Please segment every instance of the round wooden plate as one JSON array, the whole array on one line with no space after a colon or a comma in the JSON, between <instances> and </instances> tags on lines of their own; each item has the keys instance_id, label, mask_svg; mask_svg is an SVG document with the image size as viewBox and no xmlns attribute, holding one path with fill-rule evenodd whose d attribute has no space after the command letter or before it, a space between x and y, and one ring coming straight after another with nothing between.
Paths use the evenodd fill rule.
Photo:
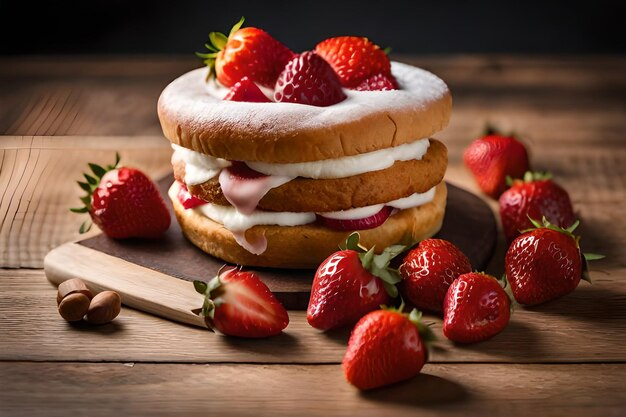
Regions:
<instances>
[{"instance_id":1,"label":"round wooden plate","mask_svg":"<svg viewBox=\"0 0 626 417\"><path fill-rule=\"evenodd\" d=\"M134 264L160 272L175 278L190 281L211 279L224 264L222 260L209 256L192 245L183 235L177 222L173 221L172 226L162 238L155 240L131 240L117 241L101 235L79 242L79 244ZM492 211L480 198L464 190L452 185L448 185L448 197L446 213L442 228L436 237L448 240L457 245L469 258L474 269L481 270L486 266L494 250L497 230ZM314 270L293 270L262 268L253 268L288 309L306 309ZM171 207L166 191L173 179L169 177L159 183L171 211ZM107 268L107 264L100 267Z\"/></svg>"}]
</instances>

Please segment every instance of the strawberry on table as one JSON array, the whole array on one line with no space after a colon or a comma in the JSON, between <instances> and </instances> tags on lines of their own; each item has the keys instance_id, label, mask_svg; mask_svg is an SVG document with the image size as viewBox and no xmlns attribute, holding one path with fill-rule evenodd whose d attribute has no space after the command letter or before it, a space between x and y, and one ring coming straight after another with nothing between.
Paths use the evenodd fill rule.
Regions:
<instances>
[{"instance_id":1,"label":"strawberry on table","mask_svg":"<svg viewBox=\"0 0 626 417\"><path fill-rule=\"evenodd\" d=\"M349 236L343 249L329 256L317 269L312 286L310 299L307 311L307 320L311 326L321 330L327 330L356 323L364 315L373 310L378 309L380 305L389 303L391 299L397 296L396 283L400 282L398 271L389 267L389 262L403 251L405 247L400 245L394 245L387 248L379 255L375 255L373 249L367 250L358 244L359 238L358 233L354 233Z\"/></svg>"},{"instance_id":2,"label":"strawberry on table","mask_svg":"<svg viewBox=\"0 0 626 417\"><path fill-rule=\"evenodd\" d=\"M135 237L146 238L154 238L163 234L170 226L171 218L163 199L156 185L142 172L136 169L124 167L119 168L119 155L116 155L116 161L114 165L110 165L105 168L95 164L89 164L93 174L84 174L85 182L78 182L79 186L88 193L80 199L86 206L79 208L72 208L71 212L82 213L89 213L92 221L109 237L122 239ZM87 220L80 228L81 233L88 231L92 224Z\"/></svg>"},{"instance_id":3,"label":"strawberry on table","mask_svg":"<svg viewBox=\"0 0 626 417\"><path fill-rule=\"evenodd\" d=\"M391 76L391 71L390 62L384 50L366 38L354 36L342 36L328 39L321 42L316 46L315 51L319 55L330 64L338 76L343 86L349 88L353 88L357 87L366 80L373 76L380 74L387 76Z\"/></svg>"},{"instance_id":4,"label":"strawberry on table","mask_svg":"<svg viewBox=\"0 0 626 417\"><path fill-rule=\"evenodd\" d=\"M508 324L510 317L511 301L500 283L495 277L482 273L469 272L458 277L449 288L444 301L444 316L443 331L445 336L454 342L463 343L473 343L486 340L500 333Z\"/></svg>"},{"instance_id":5,"label":"strawberry on table","mask_svg":"<svg viewBox=\"0 0 626 417\"><path fill-rule=\"evenodd\" d=\"M274 99L278 102L287 102L320 106L329 106L342 101L346 98L338 78L329 64L312 51L307 51L291 59L280 74L275 85Z\"/></svg>"},{"instance_id":6,"label":"strawberry on table","mask_svg":"<svg viewBox=\"0 0 626 417\"><path fill-rule=\"evenodd\" d=\"M214 71L219 82L228 88L232 86L246 76L256 83L269 88L273 88L278 76L286 64L295 55L290 49L261 29L251 27L241 28L244 21L243 16L240 21L232 27L228 37L218 32L210 32L209 41L205 46L209 51L208 53L196 53L200 58L204 59L204 63L209 67L209 77Z\"/></svg>"},{"instance_id":7,"label":"strawberry on table","mask_svg":"<svg viewBox=\"0 0 626 417\"><path fill-rule=\"evenodd\" d=\"M355 326L350 337L347 350L342 362L342 366L345 377L349 383L362 390L372 389L411 378L419 373L427 359L427 343L434 339L431 330L419 321L421 314L415 309L408 315L402 312L403 304L397 309L384 309L371 312L363 317Z\"/></svg>"},{"instance_id":8,"label":"strawberry on table","mask_svg":"<svg viewBox=\"0 0 626 417\"><path fill-rule=\"evenodd\" d=\"M521 230L530 229L533 225L529 218L538 219L544 217L552 224L565 229L575 223L575 217L571 201L568 192L551 180L551 175L527 172L522 180L514 180L511 187L502 194L499 199L499 211L505 236L509 243L520 234Z\"/></svg>"},{"instance_id":9,"label":"strawberry on table","mask_svg":"<svg viewBox=\"0 0 626 417\"><path fill-rule=\"evenodd\" d=\"M246 76L232 86L224 98L224 100L230 101L247 102L271 102L256 84Z\"/></svg>"},{"instance_id":10,"label":"strawberry on table","mask_svg":"<svg viewBox=\"0 0 626 417\"><path fill-rule=\"evenodd\" d=\"M506 177L521 178L529 168L528 154L524 145L512 136L506 136L496 133L490 133L474 141L464 152L464 163L472 173L482 191L493 198L498 198L506 188Z\"/></svg>"},{"instance_id":11,"label":"strawberry on table","mask_svg":"<svg viewBox=\"0 0 626 417\"><path fill-rule=\"evenodd\" d=\"M440 239L425 239L419 245L408 253L399 269L402 277L400 285L400 291L403 297L416 307L426 310L441 313L443 309L444 299L449 287L460 275L471 272L472 268L468 258L455 245L448 241Z\"/></svg>"},{"instance_id":12,"label":"strawberry on table","mask_svg":"<svg viewBox=\"0 0 626 417\"><path fill-rule=\"evenodd\" d=\"M226 335L248 338L259 338L273 336L281 333L283 329L287 327L289 320L287 312L283 306L269 289L259 278L255 273L247 271L234 267L225 267L210 282L194 281L195 290L206 297L200 313L205 319L207 326Z\"/></svg>"},{"instance_id":13,"label":"strawberry on table","mask_svg":"<svg viewBox=\"0 0 626 417\"><path fill-rule=\"evenodd\" d=\"M513 241L508 250L505 259L505 269L507 278L514 296L517 302L524 305L536 305L550 301L572 292L578 285L581 279L590 280L586 271L586 260L601 259L604 256L593 254L582 254L579 247L579 237L572 233L578 225L578 221L568 228L564 229L551 224L544 218L542 223L531 219L535 228L524 232Z\"/></svg>"}]
</instances>

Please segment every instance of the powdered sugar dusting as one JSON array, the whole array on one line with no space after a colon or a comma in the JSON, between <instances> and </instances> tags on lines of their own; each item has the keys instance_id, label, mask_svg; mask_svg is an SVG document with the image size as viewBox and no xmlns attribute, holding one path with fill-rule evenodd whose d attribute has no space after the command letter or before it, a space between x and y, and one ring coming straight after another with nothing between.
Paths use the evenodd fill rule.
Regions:
<instances>
[{"instance_id":1,"label":"powdered sugar dusting","mask_svg":"<svg viewBox=\"0 0 626 417\"><path fill-rule=\"evenodd\" d=\"M159 106L180 123L203 130L210 130L210 126L233 126L238 131L261 132L264 137L290 137L303 130L323 130L346 121L357 121L385 110L391 114L409 109L422 110L428 107L448 94L448 88L442 80L429 72L406 64L392 62L392 72L400 86L401 90L383 91L361 91L345 90L348 99L332 106L322 107L290 103L255 103L222 101L225 90L214 83L206 83L206 68L197 69L184 74L166 87L159 100ZM210 154L210 146L198 137L191 138L194 148ZM394 146L393 137L385 138L388 146ZM330 153L335 151L320 149L320 153L329 152L328 157L334 157ZM374 149L356 149L360 154Z\"/></svg>"}]
</instances>

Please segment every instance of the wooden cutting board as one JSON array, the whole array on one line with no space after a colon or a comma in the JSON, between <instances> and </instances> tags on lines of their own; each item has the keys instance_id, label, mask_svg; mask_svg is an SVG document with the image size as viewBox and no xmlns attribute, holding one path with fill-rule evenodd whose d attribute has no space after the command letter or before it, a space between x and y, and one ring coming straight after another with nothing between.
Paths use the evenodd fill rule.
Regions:
<instances>
[{"instance_id":1,"label":"wooden cutting board","mask_svg":"<svg viewBox=\"0 0 626 417\"><path fill-rule=\"evenodd\" d=\"M213 277L224 262L202 252L185 239L177 222L173 221L171 227L163 237L155 240L136 239L124 240L112 240L102 234L82 241L62 245L50 251L43 262L47 279L56 285L68 279L79 277L94 291L113 290L120 294L125 305L179 322L205 327L204 320L190 311L202 305L202 296L196 293L190 281L198 279L205 281ZM452 241L468 256L474 269L482 270L488 262L495 247L497 230L492 211L479 197L452 185L448 185L448 197L446 213L443 226L437 237ZM263 268L254 269L288 310L306 310L314 270L286 270ZM171 212L172 208L166 193L173 179L168 177L158 183Z\"/></svg>"}]
</instances>

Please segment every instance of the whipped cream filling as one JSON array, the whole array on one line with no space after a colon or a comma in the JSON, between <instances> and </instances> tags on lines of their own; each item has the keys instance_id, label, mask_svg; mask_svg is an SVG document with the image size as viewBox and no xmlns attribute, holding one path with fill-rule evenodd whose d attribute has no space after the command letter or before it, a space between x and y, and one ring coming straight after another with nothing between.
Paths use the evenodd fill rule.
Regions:
<instances>
[{"instance_id":1,"label":"whipped cream filling","mask_svg":"<svg viewBox=\"0 0 626 417\"><path fill-rule=\"evenodd\" d=\"M218 223L223 224L226 229L232 232L239 244L250 252L259 255L265 251L267 243L263 237L256 237L254 242L246 238L245 231L257 225L297 226L312 223L316 220L317 215L328 218L344 220L357 220L376 214L385 206L389 206L401 210L420 206L433 200L436 191L434 187L424 193L416 193L404 198L391 201L385 204L380 204L334 212L317 213L311 212L275 212L254 210L246 215L232 206L224 206L208 203L192 209Z\"/></svg>"},{"instance_id":2,"label":"whipped cream filling","mask_svg":"<svg viewBox=\"0 0 626 417\"><path fill-rule=\"evenodd\" d=\"M174 151L171 160L173 165L180 161L185 162L185 176L184 180L187 185L195 185L203 183L218 175L222 169L230 166L231 162L227 160L206 155L180 146L175 144L171 144Z\"/></svg>"},{"instance_id":3,"label":"whipped cream filling","mask_svg":"<svg viewBox=\"0 0 626 417\"><path fill-rule=\"evenodd\" d=\"M388 168L398 161L421 160L428 150L430 143L429 139L421 139L413 142L362 154L334 159L307 162L279 164L254 161L243 161L252 169L263 174L294 178L301 177L315 179L326 179L343 178ZM220 170L231 165L229 161L204 154L172 144L174 151L173 160L181 160L185 163L186 169L185 182L189 185L199 184L218 175Z\"/></svg>"}]
</instances>

